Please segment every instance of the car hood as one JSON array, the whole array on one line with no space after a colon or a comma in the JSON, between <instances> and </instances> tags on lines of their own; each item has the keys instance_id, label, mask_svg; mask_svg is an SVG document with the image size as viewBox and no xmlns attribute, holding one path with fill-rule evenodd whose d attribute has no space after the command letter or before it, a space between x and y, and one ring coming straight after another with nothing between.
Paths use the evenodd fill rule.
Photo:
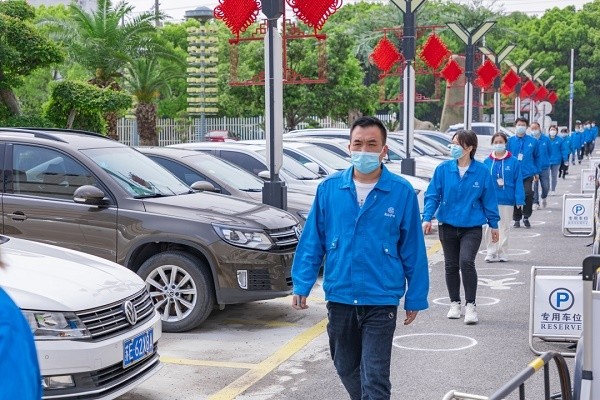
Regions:
<instances>
[{"instance_id":1,"label":"car hood","mask_svg":"<svg viewBox=\"0 0 600 400\"><path fill-rule=\"evenodd\" d=\"M0 246L0 252L5 268L0 271L0 284L21 309L52 311L80 311L94 308L117 302L138 292L145 287L143 280L133 272L115 263L93 256L63 248L14 238L11 238Z\"/></svg>"},{"instance_id":2,"label":"car hood","mask_svg":"<svg viewBox=\"0 0 600 400\"><path fill-rule=\"evenodd\" d=\"M145 210L150 213L180 218L186 220L193 220L206 223L215 223L254 228L278 229L288 227L299 223L291 214L277 208L235 197L204 192L182 195L144 199Z\"/></svg>"}]
</instances>

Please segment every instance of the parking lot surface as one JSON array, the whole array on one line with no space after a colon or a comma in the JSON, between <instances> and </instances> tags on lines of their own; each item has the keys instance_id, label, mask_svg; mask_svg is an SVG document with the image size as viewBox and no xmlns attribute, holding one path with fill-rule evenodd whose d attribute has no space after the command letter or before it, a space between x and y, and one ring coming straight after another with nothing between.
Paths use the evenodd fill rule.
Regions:
<instances>
[{"instance_id":1,"label":"parking lot surface","mask_svg":"<svg viewBox=\"0 0 600 400\"><path fill-rule=\"evenodd\" d=\"M440 399L451 389L488 396L519 372L535 357L528 345L530 274L531 266L581 266L582 260L591 253L592 238L565 238L561 231L562 193L580 193L580 166L571 166L567 179L559 182L556 195L548 198L548 208L536 210L531 218L532 228L511 229L509 263L485 263L483 248L477 258L479 281L477 303L480 322L473 326L464 325L462 320L449 320L445 317L449 303L444 280L443 259L436 233L427 237L431 281L429 310L420 313L415 322L407 327L398 323L392 359L392 399L428 400ZM347 396L334 370L328 351L325 302L321 287L318 283L309 297L309 310L295 311L290 307L291 298L284 298L233 306L214 312L201 327L186 333L164 334L159 344L163 369L155 376L119 400L164 399L235 399L256 400L279 399L343 399ZM527 385L527 399L543 399L542 373L538 373ZM565 350L567 344L541 344L549 349ZM552 369L552 390L558 390L558 381Z\"/></svg>"}]
</instances>

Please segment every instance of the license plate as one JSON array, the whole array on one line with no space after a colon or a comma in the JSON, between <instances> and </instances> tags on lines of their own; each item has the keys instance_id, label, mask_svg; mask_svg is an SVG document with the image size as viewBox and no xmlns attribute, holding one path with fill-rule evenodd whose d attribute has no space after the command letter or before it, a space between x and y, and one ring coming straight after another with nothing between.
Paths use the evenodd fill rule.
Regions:
<instances>
[{"instance_id":1,"label":"license plate","mask_svg":"<svg viewBox=\"0 0 600 400\"><path fill-rule=\"evenodd\" d=\"M153 328L150 329L139 334L132 338L123 341L123 367L126 368L152 354L154 350L153 337Z\"/></svg>"}]
</instances>

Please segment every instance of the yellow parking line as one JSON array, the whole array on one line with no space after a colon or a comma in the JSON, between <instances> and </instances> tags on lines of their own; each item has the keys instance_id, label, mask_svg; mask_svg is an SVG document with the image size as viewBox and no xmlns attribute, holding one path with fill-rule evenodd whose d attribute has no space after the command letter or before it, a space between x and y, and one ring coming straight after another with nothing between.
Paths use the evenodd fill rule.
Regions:
<instances>
[{"instance_id":1,"label":"yellow parking line","mask_svg":"<svg viewBox=\"0 0 600 400\"><path fill-rule=\"evenodd\" d=\"M209 400L231 400L243 392L270 373L274 369L293 355L325 331L328 319L324 319L291 340L283 346L276 352L256 366L256 368L250 370L233 382L215 394L209 397Z\"/></svg>"},{"instance_id":2,"label":"yellow parking line","mask_svg":"<svg viewBox=\"0 0 600 400\"><path fill-rule=\"evenodd\" d=\"M269 327L293 327L299 325L296 323L281 321L268 321L256 319L224 319L222 322L226 324L245 325L257 325Z\"/></svg>"},{"instance_id":3,"label":"yellow parking line","mask_svg":"<svg viewBox=\"0 0 600 400\"><path fill-rule=\"evenodd\" d=\"M202 366L213 367L228 368L249 369L253 369L258 368L259 364L246 363L228 362L211 361L203 360L183 359L161 356L160 361L164 363L181 365Z\"/></svg>"}]
</instances>

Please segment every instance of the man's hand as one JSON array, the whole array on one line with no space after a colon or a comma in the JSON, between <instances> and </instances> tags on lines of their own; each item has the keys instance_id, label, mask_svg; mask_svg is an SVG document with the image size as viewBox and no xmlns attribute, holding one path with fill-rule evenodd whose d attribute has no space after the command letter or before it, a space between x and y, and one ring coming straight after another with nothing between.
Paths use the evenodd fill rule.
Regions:
<instances>
[{"instance_id":1,"label":"man's hand","mask_svg":"<svg viewBox=\"0 0 600 400\"><path fill-rule=\"evenodd\" d=\"M537 182L539 179L539 175L534 175L533 180L535 182Z\"/></svg>"},{"instance_id":2,"label":"man's hand","mask_svg":"<svg viewBox=\"0 0 600 400\"><path fill-rule=\"evenodd\" d=\"M404 321L404 325L408 325L412 323L415 319L418 313L418 311L408 311L407 309L406 313L406 317Z\"/></svg>"},{"instance_id":3,"label":"man's hand","mask_svg":"<svg viewBox=\"0 0 600 400\"><path fill-rule=\"evenodd\" d=\"M424 221L422 224L423 233L426 235L430 234L431 233L432 225L430 221Z\"/></svg>"},{"instance_id":4,"label":"man's hand","mask_svg":"<svg viewBox=\"0 0 600 400\"><path fill-rule=\"evenodd\" d=\"M309 308L309 307L306 303L307 297L305 296L297 295L293 295L292 303L292 307L297 310L301 310Z\"/></svg>"},{"instance_id":5,"label":"man's hand","mask_svg":"<svg viewBox=\"0 0 600 400\"><path fill-rule=\"evenodd\" d=\"M493 243L497 243L499 240L499 230L497 229L491 229L491 235L492 241Z\"/></svg>"}]
</instances>

